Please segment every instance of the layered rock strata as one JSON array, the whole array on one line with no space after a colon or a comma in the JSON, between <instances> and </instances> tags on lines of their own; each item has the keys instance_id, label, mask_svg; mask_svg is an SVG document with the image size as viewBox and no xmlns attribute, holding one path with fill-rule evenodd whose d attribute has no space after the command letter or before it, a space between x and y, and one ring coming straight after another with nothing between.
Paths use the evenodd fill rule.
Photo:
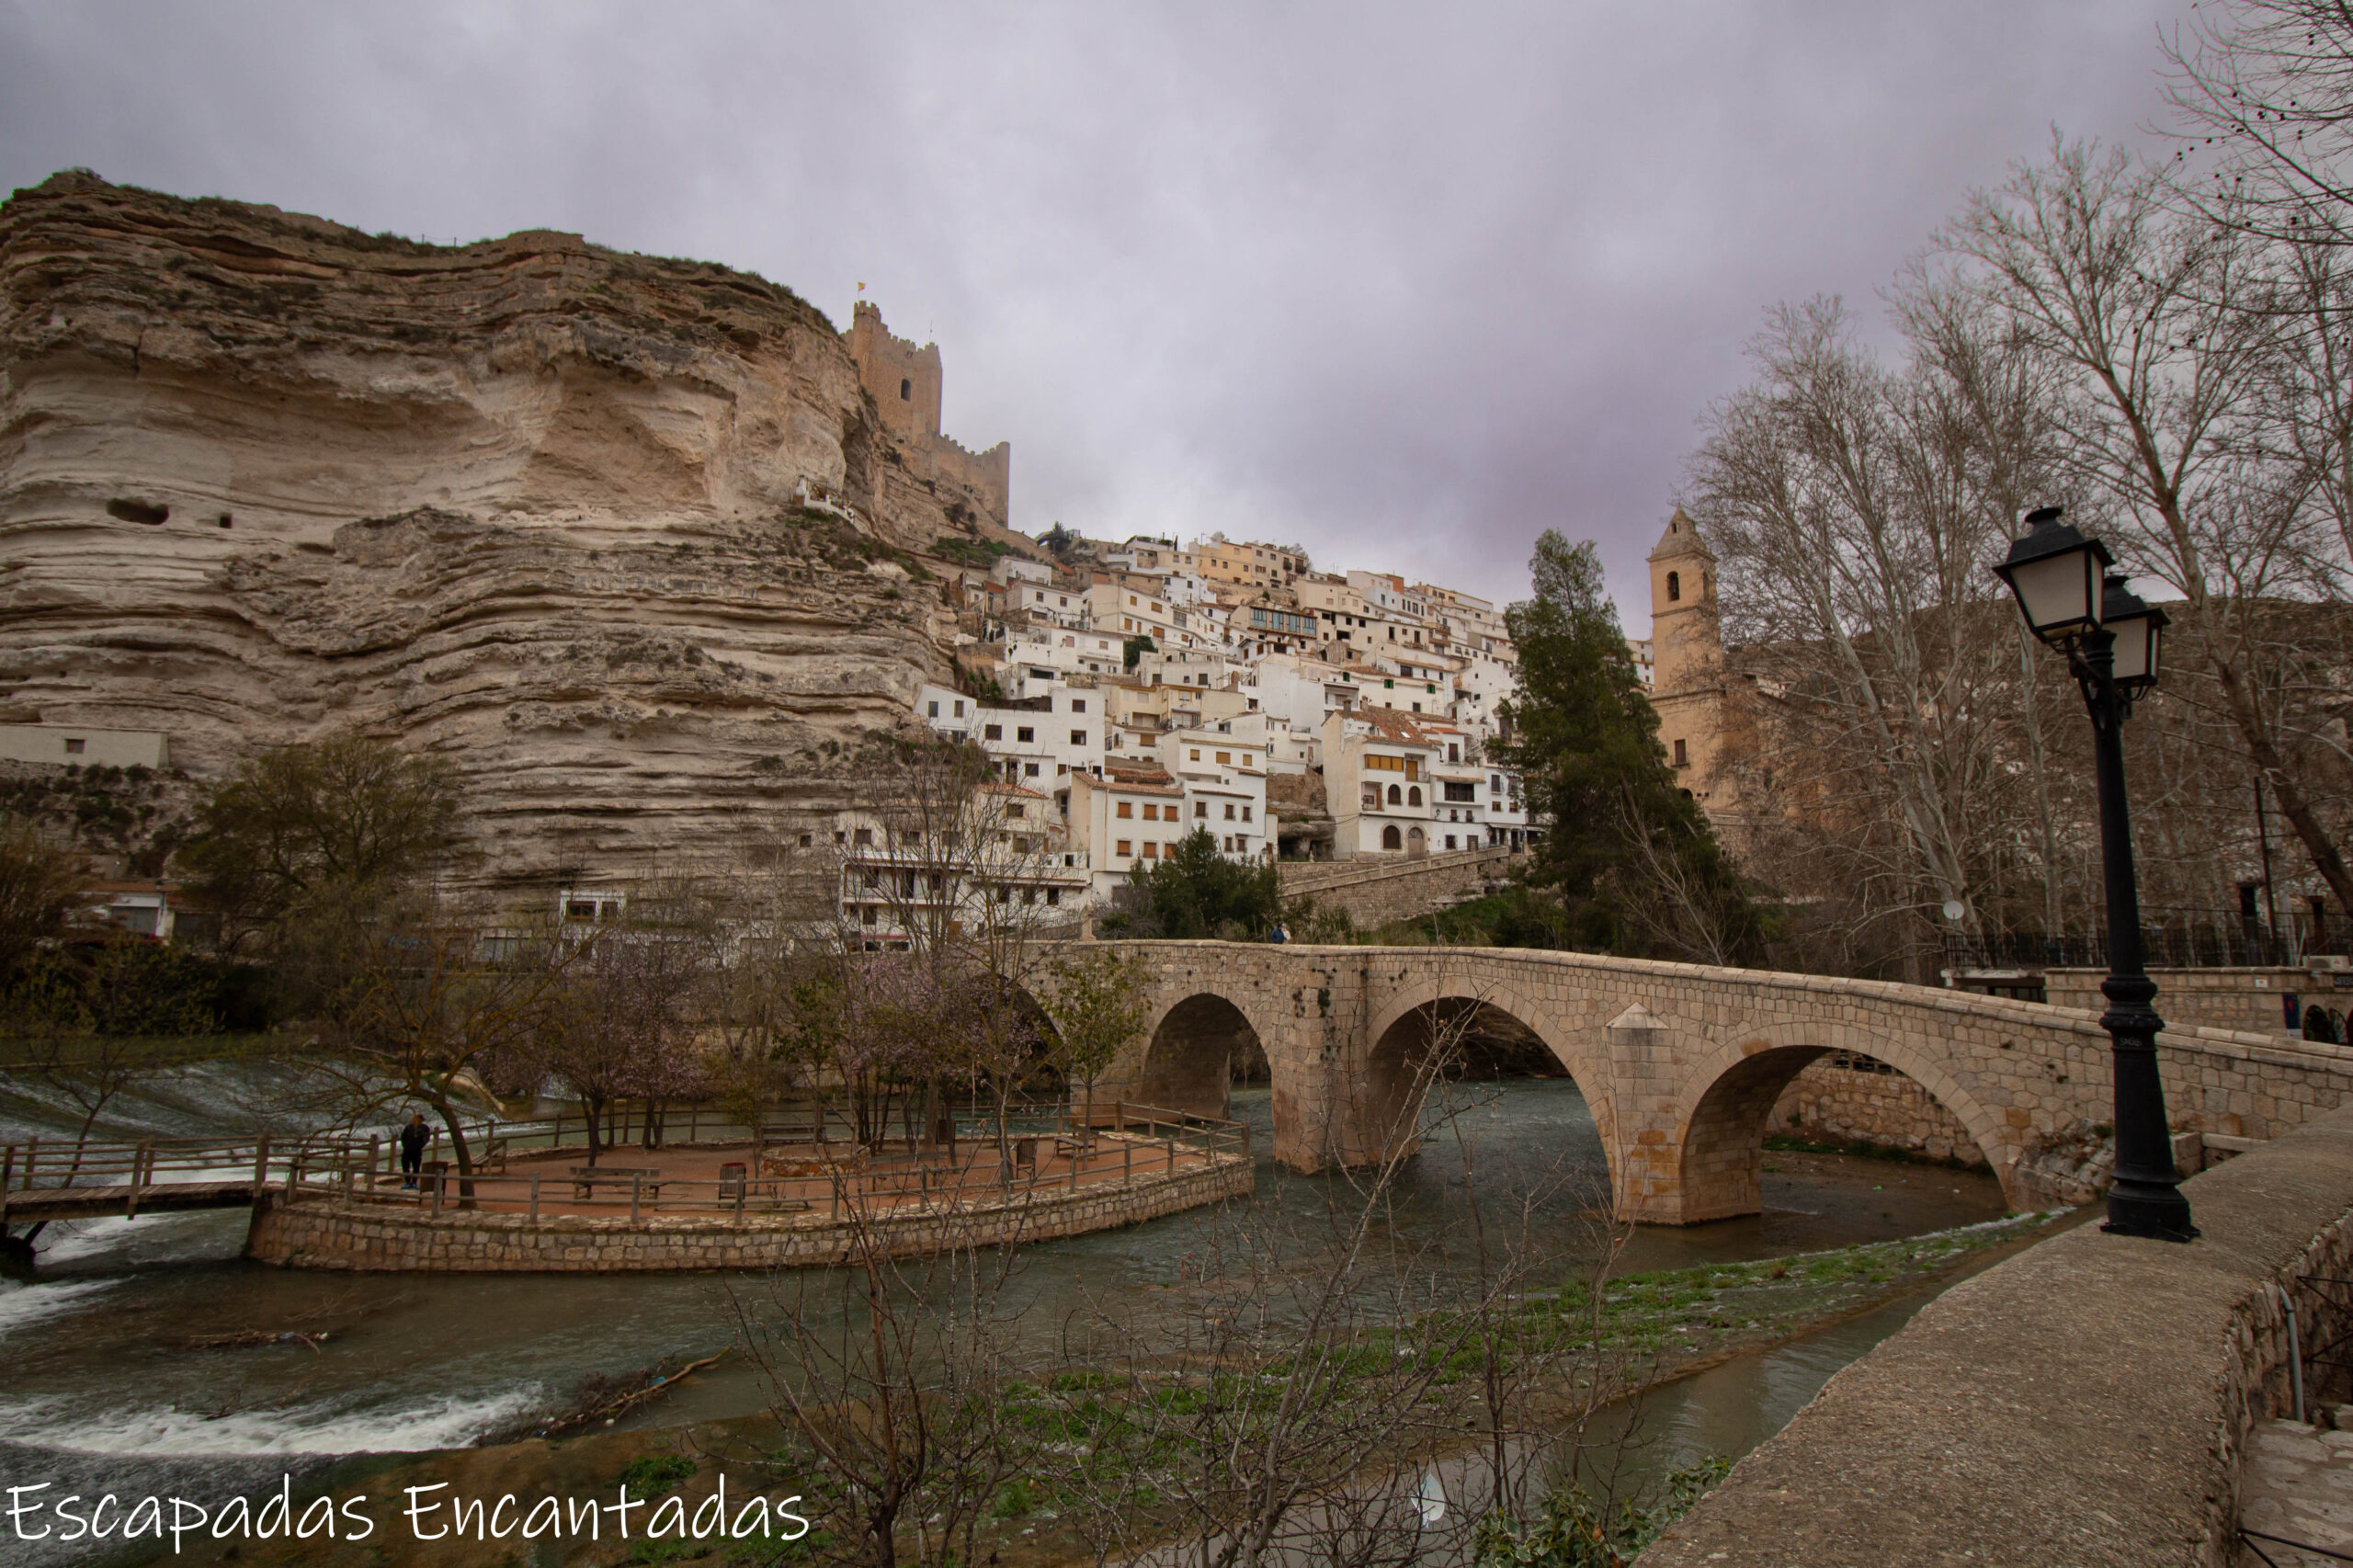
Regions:
<instances>
[{"instance_id":1,"label":"layered rock strata","mask_svg":"<svg viewBox=\"0 0 2353 1568\"><path fill-rule=\"evenodd\" d=\"M920 554L941 538L1009 540L985 496L913 476L831 323L787 289L714 265L619 254L551 232L439 248L259 206L158 196L73 172L18 193L0 210L0 721L167 731L175 762L203 778L264 744L352 725L450 756L468 776L491 881L615 878L737 855L749 834L812 830L849 798L847 755L901 721L918 682L945 676L949 613Z\"/></svg>"}]
</instances>

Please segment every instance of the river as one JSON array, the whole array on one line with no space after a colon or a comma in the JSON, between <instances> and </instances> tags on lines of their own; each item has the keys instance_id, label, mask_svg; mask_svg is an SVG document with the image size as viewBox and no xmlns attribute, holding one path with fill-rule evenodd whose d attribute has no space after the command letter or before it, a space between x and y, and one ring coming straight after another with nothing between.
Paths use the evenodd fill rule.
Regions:
<instances>
[{"instance_id":1,"label":"river","mask_svg":"<svg viewBox=\"0 0 2353 1568\"><path fill-rule=\"evenodd\" d=\"M346 1275L273 1269L240 1260L246 1214L233 1210L57 1224L42 1235L37 1278L0 1284L0 1350L9 1379L0 1403L0 1485L27 1478L137 1494L171 1483L224 1492L324 1464L335 1454L449 1448L526 1428L595 1376L623 1377L660 1358L704 1356L733 1340L736 1304L767 1288L759 1278L705 1275ZM1556 1079L1451 1085L1461 1131L1433 1137L1405 1172L1392 1223L1455 1244L1469 1186L1495 1211L1529 1196L1528 1242L1565 1256L1592 1244L1588 1200L1603 1189L1604 1159L1590 1115L1573 1084ZM1687 1229L1637 1231L1615 1266L1622 1272L1749 1259L1917 1233L1988 1219L2004 1211L1998 1187L1984 1175L1842 1157L1767 1153L1764 1215ZM1901 1322L1899 1306L1685 1380L1653 1400L1647 1423L1662 1459L1744 1451L1781 1425L1832 1372ZM1031 1247L1009 1289L1040 1346L1083 1301L1145 1312L1183 1278L1204 1229L1193 1215ZM110 1110L105 1132L192 1137L250 1129L268 1086L241 1066L195 1069ZM762 1408L760 1385L737 1357L632 1419L660 1425L736 1417ZM1281 1171L1262 1156L1254 1206L1267 1221L1309 1234L1345 1192L1332 1179ZM54 1135L65 1127L54 1108L0 1101L0 1136ZM1253 1124L1256 1149L1272 1146L1269 1101L1264 1089L1236 1094L1235 1115ZM191 1341L259 1330L313 1335L259 1348L198 1350Z\"/></svg>"}]
</instances>

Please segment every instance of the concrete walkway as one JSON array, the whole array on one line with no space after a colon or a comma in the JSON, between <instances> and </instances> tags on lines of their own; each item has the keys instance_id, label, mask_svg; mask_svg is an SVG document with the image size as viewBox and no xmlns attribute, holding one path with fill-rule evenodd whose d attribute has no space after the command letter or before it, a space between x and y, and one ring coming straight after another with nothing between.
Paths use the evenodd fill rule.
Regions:
<instances>
[{"instance_id":1,"label":"concrete walkway","mask_svg":"<svg viewBox=\"0 0 2353 1568\"><path fill-rule=\"evenodd\" d=\"M2286 1420L2268 1420L2257 1423L2249 1441L2243 1486L2241 1563L2246 1568L2330 1568L2331 1564L2353 1562L2353 1431L2332 1430Z\"/></svg>"}]
</instances>

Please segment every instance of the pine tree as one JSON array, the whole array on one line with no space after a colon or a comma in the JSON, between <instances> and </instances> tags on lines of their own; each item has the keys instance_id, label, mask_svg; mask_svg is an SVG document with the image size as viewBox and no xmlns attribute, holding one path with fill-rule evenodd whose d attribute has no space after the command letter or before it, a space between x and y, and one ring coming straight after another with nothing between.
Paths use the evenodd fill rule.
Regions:
<instances>
[{"instance_id":1,"label":"pine tree","mask_svg":"<svg viewBox=\"0 0 2353 1568\"><path fill-rule=\"evenodd\" d=\"M1697 803L1677 785L1657 736L1659 721L1645 696L1591 540L1573 545L1556 530L1545 531L1530 562L1535 598L1508 608L1506 619L1519 655L1518 688L1507 710L1512 736L1504 756L1526 778L1532 808L1548 820L1528 881L1556 892L1564 905L1572 942L1617 951L1745 963L1761 960L1764 936L1758 915Z\"/></svg>"}]
</instances>

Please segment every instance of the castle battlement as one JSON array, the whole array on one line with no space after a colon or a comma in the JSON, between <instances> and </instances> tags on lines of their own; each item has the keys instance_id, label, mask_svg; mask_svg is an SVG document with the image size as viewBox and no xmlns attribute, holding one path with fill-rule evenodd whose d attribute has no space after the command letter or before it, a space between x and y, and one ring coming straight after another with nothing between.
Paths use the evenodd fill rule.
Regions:
<instances>
[{"instance_id":1,"label":"castle battlement","mask_svg":"<svg viewBox=\"0 0 2353 1568\"><path fill-rule=\"evenodd\" d=\"M863 389L871 398L885 427L904 443L922 477L970 489L995 523L1009 527L1010 443L1004 442L976 453L941 432L943 371L937 344L916 345L890 332L877 305L862 299L854 304L851 327L845 335Z\"/></svg>"}]
</instances>

